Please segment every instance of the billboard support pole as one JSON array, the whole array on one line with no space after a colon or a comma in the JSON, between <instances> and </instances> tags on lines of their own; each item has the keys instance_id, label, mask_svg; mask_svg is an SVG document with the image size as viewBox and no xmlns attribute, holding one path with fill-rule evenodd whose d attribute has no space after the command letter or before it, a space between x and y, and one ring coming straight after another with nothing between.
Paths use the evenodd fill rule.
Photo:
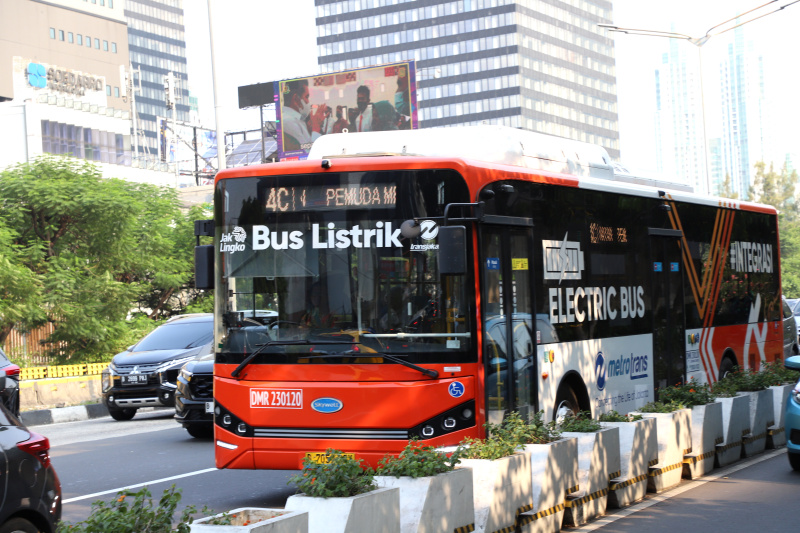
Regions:
<instances>
[{"instance_id":1,"label":"billboard support pole","mask_svg":"<svg viewBox=\"0 0 800 533\"><path fill-rule=\"evenodd\" d=\"M265 129L263 111L264 106L263 104L259 106L260 114L261 151L261 162L262 164L266 163L265 144Z\"/></svg>"},{"instance_id":2,"label":"billboard support pole","mask_svg":"<svg viewBox=\"0 0 800 533\"><path fill-rule=\"evenodd\" d=\"M217 136L217 146L218 170L224 170L226 167L226 156L225 158L226 149L224 132L221 122L221 108L219 100L219 95L217 75L215 64L215 57L213 31L212 22L213 18L212 13L212 0L207 0L207 6L209 25L209 37L211 57L211 65L213 84L213 90L215 106L215 117Z\"/></svg>"}]
</instances>

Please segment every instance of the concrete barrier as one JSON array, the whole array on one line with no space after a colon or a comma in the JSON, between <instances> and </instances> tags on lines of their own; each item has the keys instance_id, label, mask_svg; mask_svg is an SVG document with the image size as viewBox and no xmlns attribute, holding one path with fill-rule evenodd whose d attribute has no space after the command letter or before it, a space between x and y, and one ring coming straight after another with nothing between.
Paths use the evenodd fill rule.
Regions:
<instances>
[{"instance_id":1,"label":"concrete barrier","mask_svg":"<svg viewBox=\"0 0 800 533\"><path fill-rule=\"evenodd\" d=\"M20 382L20 403L21 411L46 409L73 406L88 402L95 403L102 397L100 375L87 376L54 378L34 380L24 380Z\"/></svg>"}]
</instances>

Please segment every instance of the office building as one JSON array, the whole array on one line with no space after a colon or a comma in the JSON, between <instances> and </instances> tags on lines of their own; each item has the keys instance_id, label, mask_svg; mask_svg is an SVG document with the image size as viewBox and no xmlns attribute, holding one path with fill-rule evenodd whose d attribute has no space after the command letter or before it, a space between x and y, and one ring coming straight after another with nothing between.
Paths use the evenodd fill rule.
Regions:
<instances>
[{"instance_id":1,"label":"office building","mask_svg":"<svg viewBox=\"0 0 800 533\"><path fill-rule=\"evenodd\" d=\"M168 133L165 129L164 121L172 121L173 113L167 106L165 95L165 79L172 72L176 85L177 98L176 105L176 121L186 123L190 121L185 33L182 0L125 0L124 14L128 27L128 45L130 52L130 62L134 73L134 86L138 89L141 80L141 92L135 92L137 138L133 141L138 147L136 157L142 164L155 160L168 161L167 146Z\"/></svg>"},{"instance_id":2,"label":"office building","mask_svg":"<svg viewBox=\"0 0 800 533\"><path fill-rule=\"evenodd\" d=\"M601 0L315 0L319 65L322 73L415 59L417 70L417 93L420 127L431 127L490 123L522 128L601 145L615 158L619 158L619 143L613 42L597 24L612 22L612 3Z\"/></svg>"}]
</instances>

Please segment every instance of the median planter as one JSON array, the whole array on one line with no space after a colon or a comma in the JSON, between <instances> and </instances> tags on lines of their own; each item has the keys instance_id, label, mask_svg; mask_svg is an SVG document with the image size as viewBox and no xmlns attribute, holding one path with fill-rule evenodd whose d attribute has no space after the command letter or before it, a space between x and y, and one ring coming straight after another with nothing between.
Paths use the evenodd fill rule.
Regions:
<instances>
[{"instance_id":1,"label":"median planter","mask_svg":"<svg viewBox=\"0 0 800 533\"><path fill-rule=\"evenodd\" d=\"M541 444L528 444L523 447L530 464L530 476L529 480L531 499L521 512L517 524L523 533L548 532L560 531L564 515L566 495L577 491L577 438L562 438L552 442Z\"/></svg>"},{"instance_id":2,"label":"median planter","mask_svg":"<svg viewBox=\"0 0 800 533\"><path fill-rule=\"evenodd\" d=\"M767 429L767 440L766 447L769 449L774 449L782 447L786 445L786 438L784 421L785 411L785 406L794 385L779 385L767 388L772 392L773 418L772 416L773 423Z\"/></svg>"},{"instance_id":3,"label":"median planter","mask_svg":"<svg viewBox=\"0 0 800 533\"><path fill-rule=\"evenodd\" d=\"M493 533L499 531L514 531L518 513L532 502L531 491L531 462L528 454L516 453L497 459L461 459L461 467L472 469L473 485L472 491L475 520L473 524L477 533Z\"/></svg>"},{"instance_id":4,"label":"median planter","mask_svg":"<svg viewBox=\"0 0 800 533\"><path fill-rule=\"evenodd\" d=\"M283 509L253 508L240 508L211 517L195 520L190 526L190 533L307 533L309 529L308 512L290 511ZM211 523L227 516L231 520L231 525L219 525Z\"/></svg>"},{"instance_id":5,"label":"median planter","mask_svg":"<svg viewBox=\"0 0 800 533\"><path fill-rule=\"evenodd\" d=\"M308 533L400 533L400 490L396 488L381 488L376 490L354 496L325 498L308 496L301 494L289 496L285 508L292 511L304 511L308 513Z\"/></svg>"},{"instance_id":6,"label":"median planter","mask_svg":"<svg viewBox=\"0 0 800 533\"><path fill-rule=\"evenodd\" d=\"M739 392L740 395L744 395L749 401L749 423L747 428L748 432L743 432L742 441L742 457L749 457L761 453L766 449L767 431L768 426L774 425L773 400L773 395L771 391L766 389L758 391Z\"/></svg>"},{"instance_id":7,"label":"median planter","mask_svg":"<svg viewBox=\"0 0 800 533\"><path fill-rule=\"evenodd\" d=\"M619 427L607 427L598 431L590 432L563 432L562 437L571 437L577 439L577 481L578 491L567 496L565 504L564 525L573 526L579 526L605 514L607 508L609 480L612 473L616 476L620 469L620 452Z\"/></svg>"},{"instance_id":8,"label":"median planter","mask_svg":"<svg viewBox=\"0 0 800 533\"><path fill-rule=\"evenodd\" d=\"M675 411L664 413L641 413L646 418L652 418L656 420L656 428L658 452L658 461L655 465L651 465L648 474L648 492L659 493L677 486L681 482L683 467L683 456L692 450L691 429L691 409L680 409Z\"/></svg>"},{"instance_id":9,"label":"median planter","mask_svg":"<svg viewBox=\"0 0 800 533\"><path fill-rule=\"evenodd\" d=\"M720 468L738 461L742 456L742 437L744 433L749 433L749 398L742 395L716 398L715 402L720 403L722 407L723 431L723 441L716 446L715 467Z\"/></svg>"},{"instance_id":10,"label":"median planter","mask_svg":"<svg viewBox=\"0 0 800 533\"><path fill-rule=\"evenodd\" d=\"M716 449L717 445L723 442L722 404L716 402L708 404L692 406L691 411L691 451L683 456L683 478L694 479L707 474L714 468Z\"/></svg>"},{"instance_id":11,"label":"median planter","mask_svg":"<svg viewBox=\"0 0 800 533\"><path fill-rule=\"evenodd\" d=\"M399 488L400 508L400 533L433 533L441 531L451 532L462 529L467 532L474 524L473 479L473 471L469 468L458 468L458 469L433 476L417 477L374 476L379 488Z\"/></svg>"},{"instance_id":12,"label":"median planter","mask_svg":"<svg viewBox=\"0 0 800 533\"><path fill-rule=\"evenodd\" d=\"M619 432L620 454L620 471L610 474L608 506L612 508L624 508L646 497L648 472L650 465L658 462L658 444L656 432L656 420L652 418L646 418L641 420L626 422L602 422L603 427L617 427Z\"/></svg>"}]
</instances>

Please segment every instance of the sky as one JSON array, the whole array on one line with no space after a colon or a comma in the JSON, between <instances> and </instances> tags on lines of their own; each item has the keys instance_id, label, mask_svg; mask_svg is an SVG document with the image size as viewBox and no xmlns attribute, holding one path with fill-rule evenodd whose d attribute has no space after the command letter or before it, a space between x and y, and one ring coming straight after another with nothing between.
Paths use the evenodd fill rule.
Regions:
<instances>
[{"instance_id":1,"label":"sky","mask_svg":"<svg viewBox=\"0 0 800 533\"><path fill-rule=\"evenodd\" d=\"M212 31L218 83L218 106L224 131L258 130L259 110L238 110L238 86L317 74L315 11L313 0L210 0L213 17ZM746 36L763 53L767 102L766 128L768 157L779 160L788 150L800 155L800 110L794 100L794 94L800 86L800 64L792 52L800 49L800 7L799 3L744 25ZM632 169L647 173L655 172L655 70L669 44L669 39L611 32L615 46L621 161ZM669 31L695 36L703 36L712 27L771 0L613 0L613 24L622 27ZM191 92L199 98L201 124L214 129L215 107L211 67L207 0L184 0L189 85ZM719 74L714 68L714 57L723 52L728 32L711 38L702 48L706 101L710 103ZM757 12L764 13L793 0L777 0ZM687 42L680 42L695 55L697 48ZM275 118L265 113L265 120ZM710 125L709 136L715 133Z\"/></svg>"}]
</instances>

